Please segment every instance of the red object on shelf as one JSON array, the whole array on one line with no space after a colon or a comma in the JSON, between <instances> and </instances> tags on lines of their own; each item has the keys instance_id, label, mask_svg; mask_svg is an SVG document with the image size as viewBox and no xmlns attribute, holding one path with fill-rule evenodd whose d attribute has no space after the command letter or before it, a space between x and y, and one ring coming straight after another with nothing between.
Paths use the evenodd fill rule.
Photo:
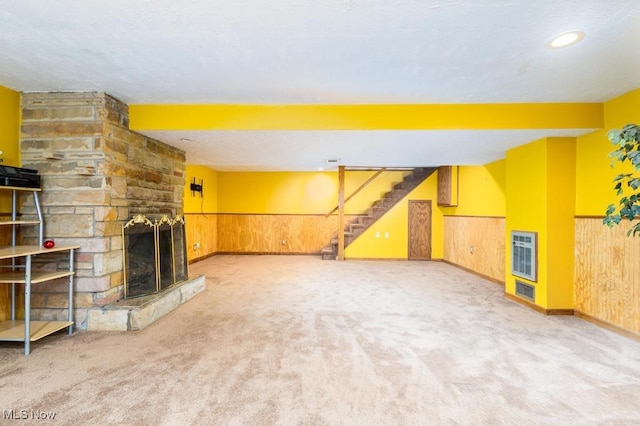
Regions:
<instances>
[{"instance_id":1,"label":"red object on shelf","mask_svg":"<svg viewBox=\"0 0 640 426\"><path fill-rule=\"evenodd\" d=\"M55 246L55 242L52 240L45 240L43 243L43 247L49 249L54 247Z\"/></svg>"}]
</instances>

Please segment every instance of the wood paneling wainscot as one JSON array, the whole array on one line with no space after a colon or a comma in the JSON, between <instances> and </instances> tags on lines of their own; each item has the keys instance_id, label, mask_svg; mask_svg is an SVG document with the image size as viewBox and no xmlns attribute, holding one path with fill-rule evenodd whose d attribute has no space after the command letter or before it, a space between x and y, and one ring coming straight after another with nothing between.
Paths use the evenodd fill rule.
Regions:
<instances>
[{"instance_id":1,"label":"wood paneling wainscot","mask_svg":"<svg viewBox=\"0 0 640 426\"><path fill-rule=\"evenodd\" d=\"M632 225L628 220L613 228L609 228L602 223L602 218L575 218L575 280L574 291L576 312L617 327L640 336L640 237L627 237L626 233Z\"/></svg>"},{"instance_id":2,"label":"wood paneling wainscot","mask_svg":"<svg viewBox=\"0 0 640 426\"><path fill-rule=\"evenodd\" d=\"M216 253L217 249L217 218L216 214L185 214L185 226L187 241L187 257L189 262L207 257Z\"/></svg>"},{"instance_id":3,"label":"wood paneling wainscot","mask_svg":"<svg viewBox=\"0 0 640 426\"><path fill-rule=\"evenodd\" d=\"M505 251L506 225L504 217L447 216L446 216L444 216L444 260L484 276L500 283L504 283L505 275Z\"/></svg>"},{"instance_id":4,"label":"wood paneling wainscot","mask_svg":"<svg viewBox=\"0 0 640 426\"><path fill-rule=\"evenodd\" d=\"M228 253L282 253L313 254L318 253L328 244L338 228L338 216L334 215L327 217L323 215L295 215L247 214L218 214L218 251ZM346 215L346 223L353 218Z\"/></svg>"}]
</instances>

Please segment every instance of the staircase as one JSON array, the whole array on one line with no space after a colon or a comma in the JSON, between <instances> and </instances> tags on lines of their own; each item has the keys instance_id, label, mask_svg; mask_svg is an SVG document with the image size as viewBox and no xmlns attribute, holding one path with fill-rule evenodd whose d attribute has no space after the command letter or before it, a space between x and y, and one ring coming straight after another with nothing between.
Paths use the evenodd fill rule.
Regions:
<instances>
[{"instance_id":1,"label":"staircase","mask_svg":"<svg viewBox=\"0 0 640 426\"><path fill-rule=\"evenodd\" d=\"M345 248L359 236L363 233L394 206L434 172L437 170L437 167L416 168L400 182L394 185L394 187L381 198L373 203L372 207L368 209L366 214L359 215L355 219L345 226L344 232ZM329 245L322 249L321 254L323 260L336 260L338 251L338 239L335 233Z\"/></svg>"}]
</instances>

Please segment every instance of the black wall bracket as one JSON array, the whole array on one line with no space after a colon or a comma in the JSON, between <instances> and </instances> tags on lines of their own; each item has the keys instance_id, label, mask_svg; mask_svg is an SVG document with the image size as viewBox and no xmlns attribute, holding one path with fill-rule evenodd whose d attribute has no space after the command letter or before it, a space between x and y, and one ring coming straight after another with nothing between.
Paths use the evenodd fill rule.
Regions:
<instances>
[{"instance_id":1,"label":"black wall bracket","mask_svg":"<svg viewBox=\"0 0 640 426\"><path fill-rule=\"evenodd\" d=\"M192 182L190 186L190 189L192 193L192 196L196 197L196 193L200 193L200 197L203 197L203 179L201 179L199 184L196 183L196 178L194 177Z\"/></svg>"}]
</instances>

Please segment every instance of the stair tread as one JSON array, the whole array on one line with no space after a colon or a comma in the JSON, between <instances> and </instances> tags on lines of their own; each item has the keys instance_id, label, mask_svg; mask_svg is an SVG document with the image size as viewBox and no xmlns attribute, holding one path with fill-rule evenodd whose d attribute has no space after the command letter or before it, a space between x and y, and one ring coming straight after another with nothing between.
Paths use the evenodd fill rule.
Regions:
<instances>
[{"instance_id":1,"label":"stair tread","mask_svg":"<svg viewBox=\"0 0 640 426\"><path fill-rule=\"evenodd\" d=\"M353 232L348 231L344 231L343 234L345 238L353 237ZM332 239L337 239L337 236L335 232L332 237Z\"/></svg>"},{"instance_id":2,"label":"stair tread","mask_svg":"<svg viewBox=\"0 0 640 426\"><path fill-rule=\"evenodd\" d=\"M338 239L337 237L333 237L331 241L332 246L333 245L337 245L338 243ZM345 240L345 245L349 244L350 242L346 237ZM352 238L353 236L354 235L350 235L349 238Z\"/></svg>"}]
</instances>

